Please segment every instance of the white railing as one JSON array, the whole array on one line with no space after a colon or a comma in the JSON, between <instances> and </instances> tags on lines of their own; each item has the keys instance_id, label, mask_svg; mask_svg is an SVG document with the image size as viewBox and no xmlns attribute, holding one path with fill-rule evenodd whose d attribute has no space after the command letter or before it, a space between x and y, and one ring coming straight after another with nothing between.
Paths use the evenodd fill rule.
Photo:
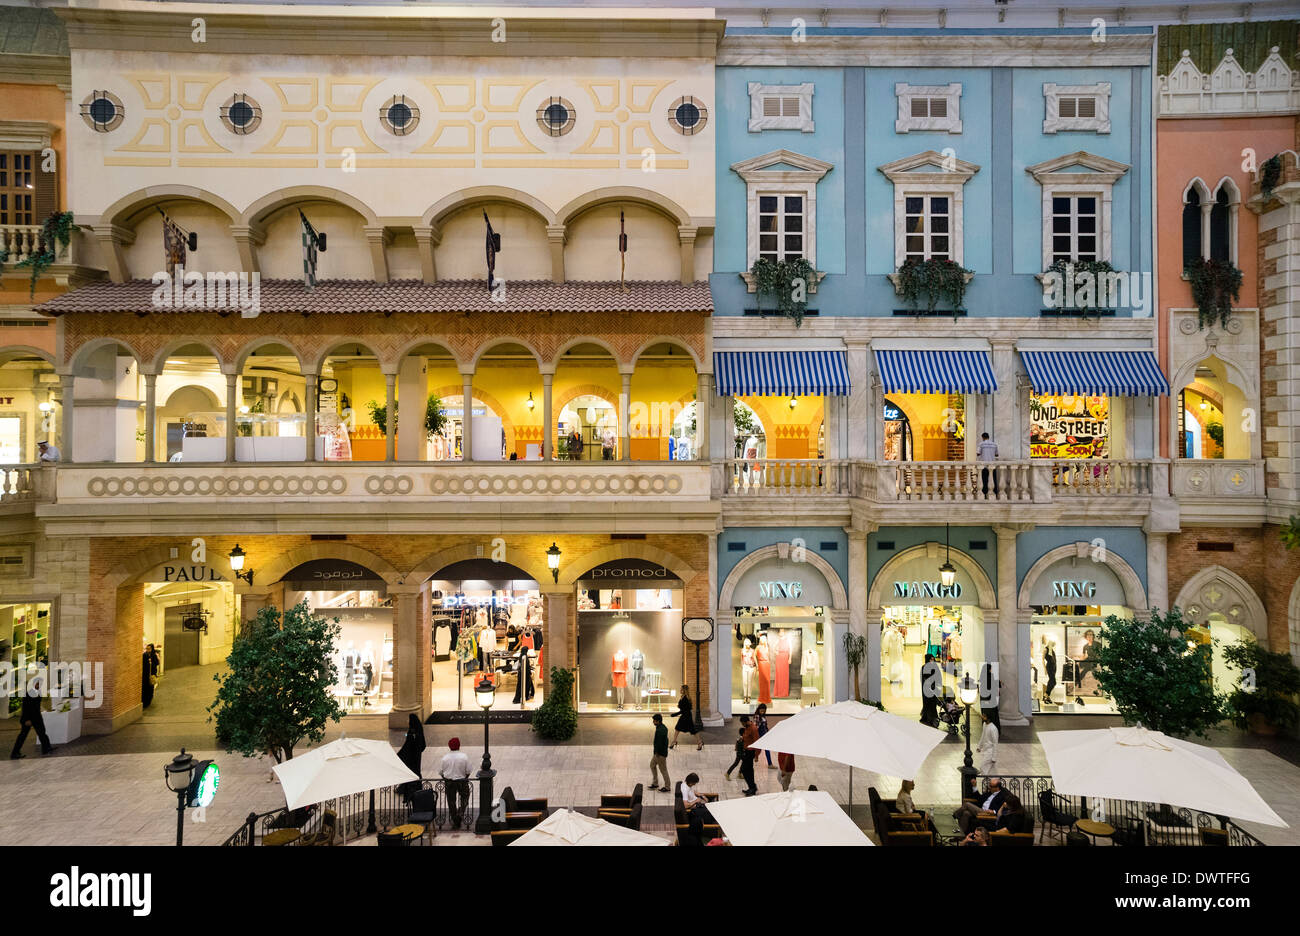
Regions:
<instances>
[{"instance_id":1,"label":"white railing","mask_svg":"<svg viewBox=\"0 0 1300 936\"><path fill-rule=\"evenodd\" d=\"M842 496L852 493L854 463L846 459L733 459L722 462L720 494L752 496Z\"/></svg>"},{"instance_id":2,"label":"white railing","mask_svg":"<svg viewBox=\"0 0 1300 936\"><path fill-rule=\"evenodd\" d=\"M1033 472L1036 466L1029 462L904 462L881 465L878 476L881 500L914 501L992 501L1027 502L1051 498L1034 495Z\"/></svg>"},{"instance_id":3,"label":"white railing","mask_svg":"<svg viewBox=\"0 0 1300 936\"><path fill-rule=\"evenodd\" d=\"M1177 498L1222 498L1263 497L1265 493L1265 466L1263 460L1191 459L1181 459L1173 462L1171 466L1172 483L1171 491Z\"/></svg>"},{"instance_id":4,"label":"white railing","mask_svg":"<svg viewBox=\"0 0 1300 936\"><path fill-rule=\"evenodd\" d=\"M27 259L40 250L41 225L7 225L0 225L0 257L7 253L7 261L12 264Z\"/></svg>"},{"instance_id":5,"label":"white railing","mask_svg":"<svg viewBox=\"0 0 1300 936\"><path fill-rule=\"evenodd\" d=\"M47 479L51 476L53 469L36 464L0 466L0 504L35 501L43 498L50 487Z\"/></svg>"},{"instance_id":6,"label":"white railing","mask_svg":"<svg viewBox=\"0 0 1300 936\"><path fill-rule=\"evenodd\" d=\"M1149 461L1132 461L1097 459L1063 460L1049 462L1052 472L1051 483L1055 496L1152 495L1154 488L1153 462Z\"/></svg>"}]
</instances>

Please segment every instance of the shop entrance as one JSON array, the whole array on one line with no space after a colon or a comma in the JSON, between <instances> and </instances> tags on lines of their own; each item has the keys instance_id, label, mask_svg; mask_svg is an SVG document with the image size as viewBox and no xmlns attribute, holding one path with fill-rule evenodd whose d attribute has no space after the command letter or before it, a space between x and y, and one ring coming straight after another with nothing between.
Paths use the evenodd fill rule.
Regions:
<instances>
[{"instance_id":1,"label":"shop entrance","mask_svg":"<svg viewBox=\"0 0 1300 936\"><path fill-rule=\"evenodd\" d=\"M386 584L379 575L358 564L339 559L320 559L303 563L284 576L286 608L305 600L313 614L330 619L338 618L341 632L334 650L334 660L338 676L334 689L335 695L347 714L388 714L393 705L393 610Z\"/></svg>"},{"instance_id":2,"label":"shop entrance","mask_svg":"<svg viewBox=\"0 0 1300 936\"><path fill-rule=\"evenodd\" d=\"M14 672L24 672L29 665L46 664L50 663L50 651L53 644L51 605L45 602L0 603L0 664L9 664ZM0 705L0 718L16 716L21 706L21 697L15 693Z\"/></svg>"},{"instance_id":3,"label":"shop entrance","mask_svg":"<svg viewBox=\"0 0 1300 936\"><path fill-rule=\"evenodd\" d=\"M544 607L538 583L519 567L485 558L459 561L438 571L430 582L430 618L432 625L432 706L435 711L476 710L474 687L484 676L494 682L500 706L534 710L543 700L541 675L544 661Z\"/></svg>"},{"instance_id":4,"label":"shop entrance","mask_svg":"<svg viewBox=\"0 0 1300 936\"><path fill-rule=\"evenodd\" d=\"M881 629L881 670L882 702L888 711L905 715L920 715L923 699L921 670L927 655L931 655L943 671L944 697L955 695L957 683L966 672L978 678L983 658L983 614L977 606L928 603L919 605L898 605L885 607Z\"/></svg>"},{"instance_id":5,"label":"shop entrance","mask_svg":"<svg viewBox=\"0 0 1300 936\"><path fill-rule=\"evenodd\" d=\"M684 603L684 583L667 568L646 560L631 558L609 561L590 570L576 582L578 686L579 712L604 714L670 710L677 706L683 673L683 644L681 631Z\"/></svg>"}]
</instances>

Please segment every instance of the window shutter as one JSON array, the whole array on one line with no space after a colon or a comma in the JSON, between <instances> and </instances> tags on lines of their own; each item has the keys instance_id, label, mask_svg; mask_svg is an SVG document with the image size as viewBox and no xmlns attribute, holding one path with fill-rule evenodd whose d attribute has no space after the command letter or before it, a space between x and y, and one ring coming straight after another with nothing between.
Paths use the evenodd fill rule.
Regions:
<instances>
[{"instance_id":1,"label":"window shutter","mask_svg":"<svg viewBox=\"0 0 1300 936\"><path fill-rule=\"evenodd\" d=\"M946 110L947 98L929 98L930 114L931 117L940 118L946 117Z\"/></svg>"},{"instance_id":2,"label":"window shutter","mask_svg":"<svg viewBox=\"0 0 1300 936\"><path fill-rule=\"evenodd\" d=\"M911 100L911 116L914 118L925 118L929 116L927 108L928 99L914 96Z\"/></svg>"},{"instance_id":3,"label":"window shutter","mask_svg":"<svg viewBox=\"0 0 1300 936\"><path fill-rule=\"evenodd\" d=\"M800 114L799 108L800 100L798 97L786 97L782 99L782 116L798 118Z\"/></svg>"},{"instance_id":4,"label":"window shutter","mask_svg":"<svg viewBox=\"0 0 1300 936\"><path fill-rule=\"evenodd\" d=\"M1077 99L1076 108L1077 116L1081 118L1094 118L1096 115L1096 99L1092 97L1082 97Z\"/></svg>"},{"instance_id":5,"label":"window shutter","mask_svg":"<svg viewBox=\"0 0 1300 936\"><path fill-rule=\"evenodd\" d=\"M780 117L782 109L782 99L775 97L765 97L763 100L763 113L764 117Z\"/></svg>"},{"instance_id":6,"label":"window shutter","mask_svg":"<svg viewBox=\"0 0 1300 936\"><path fill-rule=\"evenodd\" d=\"M1065 118L1072 118L1076 117L1076 98L1061 97L1058 102L1058 112L1060 117Z\"/></svg>"},{"instance_id":7,"label":"window shutter","mask_svg":"<svg viewBox=\"0 0 1300 936\"><path fill-rule=\"evenodd\" d=\"M48 173L41 170L39 162L34 166L35 202L35 213L36 223L41 224L52 214L56 213L59 209L58 200L58 178L57 171ZM36 160L43 161L43 157L39 154L34 154Z\"/></svg>"}]
</instances>

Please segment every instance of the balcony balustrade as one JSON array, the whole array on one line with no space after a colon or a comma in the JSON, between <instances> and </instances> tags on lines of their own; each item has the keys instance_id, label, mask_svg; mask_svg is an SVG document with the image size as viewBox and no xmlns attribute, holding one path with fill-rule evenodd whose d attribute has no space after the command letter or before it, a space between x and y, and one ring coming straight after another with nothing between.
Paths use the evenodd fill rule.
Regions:
<instances>
[{"instance_id":1,"label":"balcony balustrade","mask_svg":"<svg viewBox=\"0 0 1300 936\"><path fill-rule=\"evenodd\" d=\"M42 225L26 225L4 224L0 226L0 257L7 257L7 263L13 264L27 259L40 251Z\"/></svg>"}]
</instances>

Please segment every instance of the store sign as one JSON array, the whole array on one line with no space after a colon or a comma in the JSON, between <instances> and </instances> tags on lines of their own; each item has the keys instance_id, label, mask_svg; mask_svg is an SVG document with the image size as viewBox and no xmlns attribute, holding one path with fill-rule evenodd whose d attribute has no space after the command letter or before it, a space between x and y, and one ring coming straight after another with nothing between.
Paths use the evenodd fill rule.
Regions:
<instances>
[{"instance_id":1,"label":"store sign","mask_svg":"<svg viewBox=\"0 0 1300 936\"><path fill-rule=\"evenodd\" d=\"M682 621L682 632L683 640L696 643L710 642L714 636L714 625L711 618L687 618Z\"/></svg>"},{"instance_id":2,"label":"store sign","mask_svg":"<svg viewBox=\"0 0 1300 936\"><path fill-rule=\"evenodd\" d=\"M578 586L585 588L599 588L680 587L682 581L669 570L662 566L647 560L632 558L626 558L605 563L590 570L579 579Z\"/></svg>"},{"instance_id":3,"label":"store sign","mask_svg":"<svg viewBox=\"0 0 1300 936\"><path fill-rule=\"evenodd\" d=\"M899 408L890 404L886 403L883 408L883 418L887 421L897 421L903 417Z\"/></svg>"},{"instance_id":4,"label":"store sign","mask_svg":"<svg viewBox=\"0 0 1300 936\"><path fill-rule=\"evenodd\" d=\"M292 589L307 591L382 590L386 585L377 575L366 568L355 563L338 559L320 559L301 564L283 578Z\"/></svg>"},{"instance_id":5,"label":"store sign","mask_svg":"<svg viewBox=\"0 0 1300 936\"><path fill-rule=\"evenodd\" d=\"M1109 424L1109 400L1106 396L1044 395L1030 395L1030 438L1031 458L1108 458Z\"/></svg>"},{"instance_id":6,"label":"store sign","mask_svg":"<svg viewBox=\"0 0 1300 936\"><path fill-rule=\"evenodd\" d=\"M1126 606L1127 602L1122 585L1114 572L1105 564L1078 557L1069 557L1055 562L1040 574L1031 587L1029 604L1039 606L1070 605L1093 605Z\"/></svg>"},{"instance_id":7,"label":"store sign","mask_svg":"<svg viewBox=\"0 0 1300 936\"><path fill-rule=\"evenodd\" d=\"M1054 597L1065 598L1094 598L1097 590L1095 582L1089 581L1056 580L1052 582Z\"/></svg>"},{"instance_id":8,"label":"store sign","mask_svg":"<svg viewBox=\"0 0 1300 936\"><path fill-rule=\"evenodd\" d=\"M962 585L956 581L952 586L945 586L939 581L894 581L893 586L893 597L909 599L945 599L960 598L962 594Z\"/></svg>"},{"instance_id":9,"label":"store sign","mask_svg":"<svg viewBox=\"0 0 1300 936\"><path fill-rule=\"evenodd\" d=\"M166 565L160 567L160 571L154 580L160 580L164 582L222 582L227 580L215 570L205 565Z\"/></svg>"},{"instance_id":10,"label":"store sign","mask_svg":"<svg viewBox=\"0 0 1300 936\"><path fill-rule=\"evenodd\" d=\"M799 598L803 595L803 583L799 581L760 581L758 584L759 598L764 599Z\"/></svg>"}]
</instances>

